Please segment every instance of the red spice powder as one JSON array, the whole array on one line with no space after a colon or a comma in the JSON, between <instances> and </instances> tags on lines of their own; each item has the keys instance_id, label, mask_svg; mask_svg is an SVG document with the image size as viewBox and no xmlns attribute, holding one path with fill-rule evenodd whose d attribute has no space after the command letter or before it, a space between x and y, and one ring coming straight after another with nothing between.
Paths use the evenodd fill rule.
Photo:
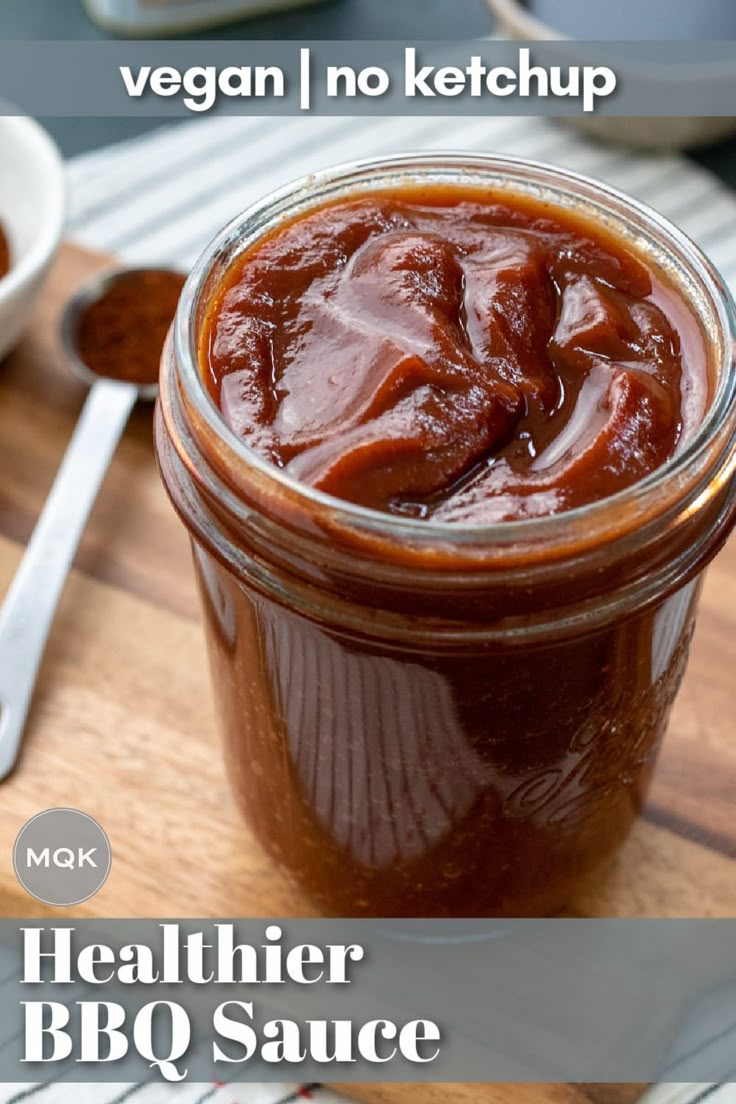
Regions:
<instances>
[{"instance_id":1,"label":"red spice powder","mask_svg":"<svg viewBox=\"0 0 736 1104\"><path fill-rule=\"evenodd\" d=\"M168 270L149 269L128 273L114 281L102 297L88 306L81 314L77 324L77 350L81 360L96 373L102 376L143 385L154 384L158 381L160 359L167 334L174 317L185 278L182 274Z\"/></svg>"},{"instance_id":2,"label":"red spice powder","mask_svg":"<svg viewBox=\"0 0 736 1104\"><path fill-rule=\"evenodd\" d=\"M11 262L10 255L10 249L8 241L3 229L2 223L0 225L0 279L6 275L10 269Z\"/></svg>"}]
</instances>

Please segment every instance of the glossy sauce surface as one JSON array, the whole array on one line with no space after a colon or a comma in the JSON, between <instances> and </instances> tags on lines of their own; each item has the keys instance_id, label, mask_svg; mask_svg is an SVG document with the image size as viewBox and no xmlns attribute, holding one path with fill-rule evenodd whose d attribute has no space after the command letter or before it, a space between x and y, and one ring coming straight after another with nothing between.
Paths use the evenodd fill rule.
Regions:
<instances>
[{"instance_id":1,"label":"glossy sauce surface","mask_svg":"<svg viewBox=\"0 0 736 1104\"><path fill-rule=\"evenodd\" d=\"M454 523L482 524L559 512L607 497L642 479L676 453L698 425L708 400L708 366L704 337L694 315L661 275L603 229L562 210L530 199L463 188L431 186L345 199L293 220L250 248L231 269L211 304L201 346L202 369L225 420L253 449L298 479L334 496L387 512Z\"/></svg>"}]
</instances>

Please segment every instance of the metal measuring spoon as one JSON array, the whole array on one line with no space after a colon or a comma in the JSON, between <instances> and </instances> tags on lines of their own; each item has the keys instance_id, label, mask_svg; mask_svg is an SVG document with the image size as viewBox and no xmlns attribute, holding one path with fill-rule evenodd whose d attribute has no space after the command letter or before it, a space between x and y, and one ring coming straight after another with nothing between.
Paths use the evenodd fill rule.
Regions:
<instances>
[{"instance_id":1,"label":"metal measuring spoon","mask_svg":"<svg viewBox=\"0 0 736 1104\"><path fill-rule=\"evenodd\" d=\"M11 772L16 762L37 675L56 608L92 506L133 407L138 400L154 401L158 388L157 383L135 383L103 377L84 364L77 353L78 325L84 311L108 292L118 282L145 271L165 270L121 269L96 278L73 297L65 309L60 328L62 346L72 372L91 387L75 429L47 499L0 611L0 781Z\"/></svg>"}]
</instances>

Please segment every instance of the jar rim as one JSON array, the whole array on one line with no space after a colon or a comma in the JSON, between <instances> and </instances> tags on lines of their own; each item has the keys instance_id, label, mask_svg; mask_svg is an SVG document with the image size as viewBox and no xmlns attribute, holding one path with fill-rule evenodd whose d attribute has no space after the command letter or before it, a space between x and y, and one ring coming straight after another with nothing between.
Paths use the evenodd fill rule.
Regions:
<instances>
[{"instance_id":1,"label":"jar rim","mask_svg":"<svg viewBox=\"0 0 736 1104\"><path fill-rule=\"evenodd\" d=\"M662 491L668 484L674 486L706 456L729 414L736 415L736 310L731 295L712 262L684 232L654 209L622 191L586 175L540 161L507 155L433 151L362 159L323 169L270 192L232 219L209 243L192 269L181 296L172 332L179 381L187 400L217 440L229 465L243 474L250 471L279 498L285 495L311 514L322 513L334 524L374 537L419 547L452 546L470 551L554 543L576 544L572 534L584 535L586 544L597 534L630 528L622 520L641 518L655 506L667 508ZM638 482L603 499L547 516L498 521L490 524L439 522L384 512L347 501L302 483L248 446L227 423L206 386L199 362L198 314L215 262L226 257L227 266L283 220L327 203L332 195L342 198L418 183L478 185L549 200L552 194L563 209L635 222L695 280L707 297L718 330L722 352L715 391L698 428L684 447ZM736 439L736 420L727 447ZM696 311L706 332L706 320Z\"/></svg>"}]
</instances>

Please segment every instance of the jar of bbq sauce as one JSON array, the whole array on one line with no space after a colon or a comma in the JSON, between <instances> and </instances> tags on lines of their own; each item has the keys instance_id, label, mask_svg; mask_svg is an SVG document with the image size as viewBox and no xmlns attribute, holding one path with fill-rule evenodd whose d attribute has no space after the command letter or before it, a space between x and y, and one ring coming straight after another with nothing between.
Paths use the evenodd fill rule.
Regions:
<instances>
[{"instance_id":1,"label":"jar of bbq sauce","mask_svg":"<svg viewBox=\"0 0 736 1104\"><path fill-rule=\"evenodd\" d=\"M616 851L640 811L687 659L703 571L730 531L735 518L736 384L733 305L719 275L689 239L659 215L604 185L559 169L510 158L440 154L361 163L320 173L262 200L224 230L193 269L164 358L155 435L164 483L191 537L204 612L214 691L232 783L244 815L264 846L326 913L374 916L539 915L560 909L583 879Z\"/></svg>"}]
</instances>

